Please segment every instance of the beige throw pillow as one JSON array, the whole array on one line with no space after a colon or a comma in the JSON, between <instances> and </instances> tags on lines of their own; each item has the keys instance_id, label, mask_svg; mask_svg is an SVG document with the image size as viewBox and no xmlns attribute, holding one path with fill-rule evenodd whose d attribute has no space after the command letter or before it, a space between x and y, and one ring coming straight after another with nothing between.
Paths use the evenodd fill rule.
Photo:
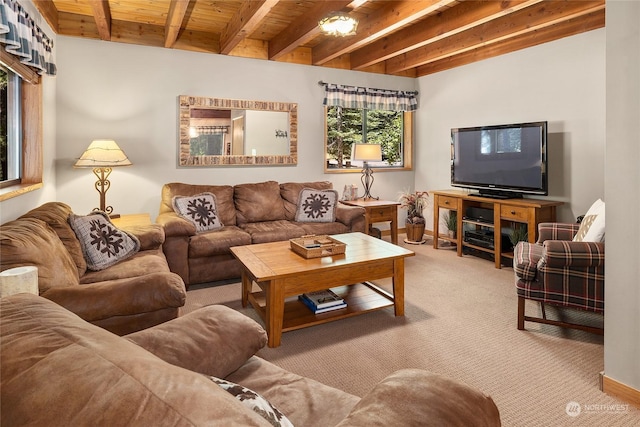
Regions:
<instances>
[{"instance_id":1,"label":"beige throw pillow","mask_svg":"<svg viewBox=\"0 0 640 427\"><path fill-rule=\"evenodd\" d=\"M320 190L305 188L301 190L298 200L297 209L295 219L296 222L334 222L336 219L336 211L338 200L338 192L335 190Z\"/></svg>"},{"instance_id":2,"label":"beige throw pillow","mask_svg":"<svg viewBox=\"0 0 640 427\"><path fill-rule=\"evenodd\" d=\"M196 232L201 232L223 228L223 225L218 214L216 206L216 198L213 193L205 192L192 196L177 196L173 197L172 202L175 212L182 217L191 222L196 226Z\"/></svg>"},{"instance_id":3,"label":"beige throw pillow","mask_svg":"<svg viewBox=\"0 0 640 427\"><path fill-rule=\"evenodd\" d=\"M604 242L605 238L605 203L599 198L589 209L585 215L581 223L578 231L573 240L579 242Z\"/></svg>"}]
</instances>

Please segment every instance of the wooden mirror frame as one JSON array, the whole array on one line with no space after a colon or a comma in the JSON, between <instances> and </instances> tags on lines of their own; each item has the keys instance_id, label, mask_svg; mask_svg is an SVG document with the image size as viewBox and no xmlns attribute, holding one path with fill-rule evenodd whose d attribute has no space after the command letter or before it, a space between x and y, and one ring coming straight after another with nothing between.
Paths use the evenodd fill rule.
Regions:
<instances>
[{"instance_id":1,"label":"wooden mirror frame","mask_svg":"<svg viewBox=\"0 0 640 427\"><path fill-rule=\"evenodd\" d=\"M232 165L297 165L297 103L239 100L181 95L179 99L179 142L178 146L179 166L188 167L204 167ZM191 112L192 108L230 109L285 112L289 112L289 155L207 155L191 156L190 151L190 137L189 133Z\"/></svg>"}]
</instances>

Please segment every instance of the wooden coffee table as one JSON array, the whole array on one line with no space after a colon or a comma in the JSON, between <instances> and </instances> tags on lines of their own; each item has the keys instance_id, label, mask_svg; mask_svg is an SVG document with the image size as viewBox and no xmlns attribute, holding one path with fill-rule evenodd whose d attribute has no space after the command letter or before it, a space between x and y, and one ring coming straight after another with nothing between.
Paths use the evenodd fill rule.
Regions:
<instances>
[{"instance_id":1,"label":"wooden coffee table","mask_svg":"<svg viewBox=\"0 0 640 427\"><path fill-rule=\"evenodd\" d=\"M278 242L232 247L231 251L242 265L242 304L245 308L249 302L265 321L268 338L268 347L280 346L282 332L320 324L392 306L396 316L404 316L404 259L416 254L404 248L362 233L348 233L330 236L346 244L346 250L344 254L307 259L291 250L289 241ZM331 288L348 302L346 308L316 315L296 298L300 293ZM369 281L392 277L393 291L389 293ZM253 292L253 283L257 284L261 291Z\"/></svg>"}]
</instances>

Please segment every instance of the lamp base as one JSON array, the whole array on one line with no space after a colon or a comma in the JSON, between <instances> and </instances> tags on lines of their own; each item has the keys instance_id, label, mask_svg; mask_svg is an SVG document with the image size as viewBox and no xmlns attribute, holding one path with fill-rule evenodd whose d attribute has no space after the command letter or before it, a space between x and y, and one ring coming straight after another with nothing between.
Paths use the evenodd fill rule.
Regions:
<instances>
[{"instance_id":1,"label":"lamp base","mask_svg":"<svg viewBox=\"0 0 640 427\"><path fill-rule=\"evenodd\" d=\"M370 192L374 180L373 175L373 170L369 166L367 162L364 162L364 168L362 172L361 181L363 184L365 191L364 195L361 198L365 200L372 199L378 200L380 197L373 197Z\"/></svg>"}]
</instances>

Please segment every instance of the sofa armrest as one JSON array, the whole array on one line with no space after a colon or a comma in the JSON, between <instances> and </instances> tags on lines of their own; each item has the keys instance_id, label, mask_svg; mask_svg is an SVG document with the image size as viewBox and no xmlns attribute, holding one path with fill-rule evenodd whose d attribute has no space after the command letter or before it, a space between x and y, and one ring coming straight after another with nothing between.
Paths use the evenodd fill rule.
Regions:
<instances>
[{"instance_id":1,"label":"sofa armrest","mask_svg":"<svg viewBox=\"0 0 640 427\"><path fill-rule=\"evenodd\" d=\"M361 207L357 206L351 206L338 203L336 210L336 220L350 227L350 229L353 222L360 218L364 218L365 213L365 209Z\"/></svg>"},{"instance_id":2,"label":"sofa armrest","mask_svg":"<svg viewBox=\"0 0 640 427\"><path fill-rule=\"evenodd\" d=\"M166 238L178 236L192 236L196 234L196 228L194 224L181 217L174 212L170 212L166 213L163 213L157 216L156 223L161 225L163 227Z\"/></svg>"},{"instance_id":3,"label":"sofa armrest","mask_svg":"<svg viewBox=\"0 0 640 427\"><path fill-rule=\"evenodd\" d=\"M540 244L547 240L564 240L571 241L579 229L580 224L570 223L563 223L553 222L545 223L543 222L538 224L538 238L537 243Z\"/></svg>"},{"instance_id":4,"label":"sofa armrest","mask_svg":"<svg viewBox=\"0 0 640 427\"><path fill-rule=\"evenodd\" d=\"M134 315L169 308L178 308L184 305L186 298L186 292L184 282L177 274L166 272L148 274L143 276L63 287L53 287L40 295L59 304L83 319L91 322L105 319L116 316Z\"/></svg>"},{"instance_id":5,"label":"sofa armrest","mask_svg":"<svg viewBox=\"0 0 640 427\"><path fill-rule=\"evenodd\" d=\"M418 369L403 369L390 375L379 383L357 404L346 418L336 427L362 426L387 426L391 425L414 426L501 426L498 408L490 397L462 383Z\"/></svg>"},{"instance_id":6,"label":"sofa armrest","mask_svg":"<svg viewBox=\"0 0 640 427\"><path fill-rule=\"evenodd\" d=\"M146 225L123 226L121 229L137 237L140 243L140 251L158 249L161 247L165 240L165 233L163 227L158 224L150 224Z\"/></svg>"},{"instance_id":7,"label":"sofa armrest","mask_svg":"<svg viewBox=\"0 0 640 427\"><path fill-rule=\"evenodd\" d=\"M223 378L237 369L267 343L267 335L264 329L252 319L234 310L222 305L211 305L196 310L186 315L147 329L124 336L129 340L144 348L169 363L197 372Z\"/></svg>"},{"instance_id":8,"label":"sofa armrest","mask_svg":"<svg viewBox=\"0 0 640 427\"><path fill-rule=\"evenodd\" d=\"M555 240L548 240L543 243L544 253L538 264L539 270L546 266L549 267L560 268L564 267L579 268L604 267L605 258L604 243L598 242L579 242Z\"/></svg>"}]
</instances>

